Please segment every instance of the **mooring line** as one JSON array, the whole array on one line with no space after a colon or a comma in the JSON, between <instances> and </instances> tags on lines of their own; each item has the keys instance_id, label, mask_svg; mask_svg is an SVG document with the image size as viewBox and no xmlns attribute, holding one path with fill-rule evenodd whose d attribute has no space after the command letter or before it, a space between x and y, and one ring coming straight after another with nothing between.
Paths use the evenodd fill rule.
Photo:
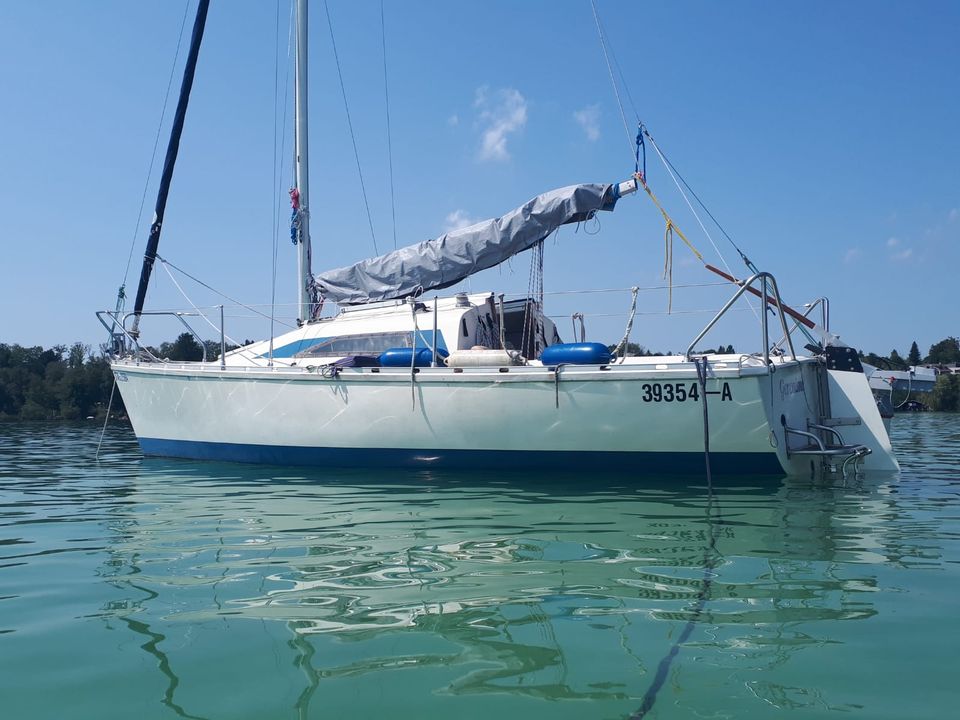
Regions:
<instances>
[{"instance_id":1,"label":"mooring line","mask_svg":"<svg viewBox=\"0 0 960 720\"><path fill-rule=\"evenodd\" d=\"M707 368L705 356L693 358L697 373L703 404L704 451L708 496L707 508L708 542L704 548L703 571L703 578L690 618L664 658L659 663L652 683L644 695L639 708L630 716L630 720L640 720L648 714L655 704L657 697L667 678L671 667L679 652L681 646L688 640L700 618L710 594L714 575L713 566L717 555L715 526L713 517L715 501L712 479L709 442L709 421L706 390Z\"/></svg>"},{"instance_id":2,"label":"mooring line","mask_svg":"<svg viewBox=\"0 0 960 720\"><path fill-rule=\"evenodd\" d=\"M104 438L112 407L112 404L116 388L117 380L115 375L114 380L109 400L105 419L95 455L95 460L99 460L100 449Z\"/></svg>"}]
</instances>

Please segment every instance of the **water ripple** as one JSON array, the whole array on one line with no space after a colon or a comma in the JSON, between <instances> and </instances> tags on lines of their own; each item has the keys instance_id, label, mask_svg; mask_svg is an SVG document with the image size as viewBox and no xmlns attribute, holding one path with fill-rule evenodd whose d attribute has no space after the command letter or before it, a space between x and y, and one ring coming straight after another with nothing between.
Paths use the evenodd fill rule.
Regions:
<instances>
[{"instance_id":1,"label":"water ripple","mask_svg":"<svg viewBox=\"0 0 960 720\"><path fill-rule=\"evenodd\" d=\"M90 426L4 427L0 453L0 633L18 665L3 668L12 681L12 716L58 717L52 699L45 706L35 675L74 698L88 698L87 716L123 717L146 698L162 696L164 710L191 716L237 716L223 709L226 696L248 703L254 716L320 717L320 706L342 716L464 716L584 717L581 700L591 701L590 717L625 717L635 711L658 665L688 621L696 627L681 649L658 717L768 717L769 707L879 717L949 716L937 688L950 686L948 653L936 642L958 629L951 599L960 588L960 419L934 415L896 418L893 437L904 467L901 477L816 481L777 478L729 482L716 489L717 512L708 516L703 480L653 482L585 477L300 470L141 459L130 432L118 427L107 433L100 463L91 462L100 432ZM931 709L906 711L894 689L909 675ZM236 678L229 693L217 692L226 677ZM315 692L325 701L306 711Z\"/></svg>"}]
</instances>

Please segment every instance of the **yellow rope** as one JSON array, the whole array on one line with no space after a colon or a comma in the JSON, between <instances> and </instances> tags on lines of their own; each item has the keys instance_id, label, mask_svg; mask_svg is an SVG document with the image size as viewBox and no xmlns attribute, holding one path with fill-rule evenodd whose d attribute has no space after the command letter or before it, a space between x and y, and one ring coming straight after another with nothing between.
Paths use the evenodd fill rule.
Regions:
<instances>
[{"instance_id":1,"label":"yellow rope","mask_svg":"<svg viewBox=\"0 0 960 720\"><path fill-rule=\"evenodd\" d=\"M673 236L675 232L700 261L704 262L703 256L691 243L665 210L646 182L642 173L638 173L634 176L642 185L647 194L661 213L665 222L665 258L663 278L668 281L668 313L672 308L672 275L673 253Z\"/></svg>"},{"instance_id":2,"label":"yellow rope","mask_svg":"<svg viewBox=\"0 0 960 720\"><path fill-rule=\"evenodd\" d=\"M667 219L665 230L665 249L663 278L667 280L668 288L668 306L667 310L668 314L672 311L672 288L673 242L673 225L671 220Z\"/></svg>"},{"instance_id":3,"label":"yellow rope","mask_svg":"<svg viewBox=\"0 0 960 720\"><path fill-rule=\"evenodd\" d=\"M661 213L666 223L668 231L672 229L684 242L701 262L703 262L703 256L693 245L676 225L648 186L641 175L638 178L648 195L654 203Z\"/></svg>"}]
</instances>

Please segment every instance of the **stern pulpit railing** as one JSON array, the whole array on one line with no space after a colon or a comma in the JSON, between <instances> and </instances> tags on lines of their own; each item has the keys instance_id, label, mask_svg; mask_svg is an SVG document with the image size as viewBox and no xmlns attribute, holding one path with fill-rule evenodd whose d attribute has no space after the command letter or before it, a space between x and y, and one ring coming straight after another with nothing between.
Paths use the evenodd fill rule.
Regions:
<instances>
[{"instance_id":1,"label":"stern pulpit railing","mask_svg":"<svg viewBox=\"0 0 960 720\"><path fill-rule=\"evenodd\" d=\"M763 348L762 356L768 371L771 367L770 354L777 346L771 347L769 337L769 319L766 309L769 304L777 309L781 327L788 346L791 359L796 360L797 356L793 344L790 330L788 330L784 308L776 281L773 275L767 272L758 272L745 281L741 283L737 291L700 333L694 339L687 348L685 355L688 360L692 360L694 354L694 349L703 338L744 294L749 291L762 299L761 325ZM760 286L759 292L753 286L759 282Z\"/></svg>"}]
</instances>

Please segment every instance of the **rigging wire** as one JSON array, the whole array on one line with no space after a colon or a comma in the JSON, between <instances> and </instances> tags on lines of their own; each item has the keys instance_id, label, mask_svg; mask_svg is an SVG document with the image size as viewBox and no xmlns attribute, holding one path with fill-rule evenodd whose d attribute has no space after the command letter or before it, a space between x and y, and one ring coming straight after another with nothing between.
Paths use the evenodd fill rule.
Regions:
<instances>
[{"instance_id":1,"label":"rigging wire","mask_svg":"<svg viewBox=\"0 0 960 720\"><path fill-rule=\"evenodd\" d=\"M225 338L235 345L241 345L228 335L219 327L208 318L193 302L173 275L167 263L158 256L156 257L161 260L162 265L173 283L187 301L198 315L217 332L222 332Z\"/></svg>"},{"instance_id":2,"label":"rigging wire","mask_svg":"<svg viewBox=\"0 0 960 720\"><path fill-rule=\"evenodd\" d=\"M644 136L649 140L674 183L723 265L732 276L733 272L677 178L679 177L683 184L740 256L749 270L754 273L758 270L737 245L719 222L663 153L641 119L620 66L613 48L608 46L608 40L601 21L595 0L590 0L599 38L606 62L610 79L628 138L630 134L618 83L614 74L615 66L637 122L638 127L636 157L638 163L641 146L645 147L643 140ZM747 300L747 304L758 319L759 315L753 303ZM631 141L631 155L635 154ZM645 168L643 184L646 188ZM668 229L672 221L668 220Z\"/></svg>"},{"instance_id":3,"label":"rigging wire","mask_svg":"<svg viewBox=\"0 0 960 720\"><path fill-rule=\"evenodd\" d=\"M390 187L391 195L391 205L393 240L393 248L397 249L396 205L395 200L395 190L392 151L392 140L389 97L385 32L384 2L381 0L380 6L381 31L385 100L387 140Z\"/></svg>"},{"instance_id":4,"label":"rigging wire","mask_svg":"<svg viewBox=\"0 0 960 720\"><path fill-rule=\"evenodd\" d=\"M217 295L226 299L238 306L253 312L263 318L270 319L270 316L258 310L254 306L243 303L218 290L166 259L157 254L156 258L165 266L169 266L188 278ZM294 330L296 325L278 320L275 321ZM181 288L181 292L191 304L194 309L198 309L186 295ZM174 279L175 286L180 287Z\"/></svg>"},{"instance_id":5,"label":"rigging wire","mask_svg":"<svg viewBox=\"0 0 960 720\"><path fill-rule=\"evenodd\" d=\"M283 173L283 162L286 139L291 49L293 45L294 19L294 6L291 1L288 25L288 41L285 67L284 92L283 103L279 102L279 30L280 0L277 0L277 8L275 26L275 40L274 57L275 61L274 94L275 98L273 140L274 144L273 167L273 184L271 189L273 220L270 321L270 347L269 351L270 363L273 363L273 346L276 302L277 270L279 247L279 232L281 217L280 208L285 195L280 179ZM280 124L280 141L278 149L277 139L278 129L277 118L279 106L283 108L282 122Z\"/></svg>"},{"instance_id":6,"label":"rigging wire","mask_svg":"<svg viewBox=\"0 0 960 720\"><path fill-rule=\"evenodd\" d=\"M329 7L329 3L325 2L324 5L339 81L343 99L348 126L352 142L362 193L375 253L380 254L378 248L373 223L362 171L356 139L349 108L341 66L338 55Z\"/></svg>"},{"instance_id":7,"label":"rigging wire","mask_svg":"<svg viewBox=\"0 0 960 720\"><path fill-rule=\"evenodd\" d=\"M727 232L685 179L657 145L655 141L644 128L645 133L663 162L680 180L708 216L739 255L749 269L756 273L757 269L741 249Z\"/></svg>"},{"instance_id":8,"label":"rigging wire","mask_svg":"<svg viewBox=\"0 0 960 720\"><path fill-rule=\"evenodd\" d=\"M635 118L639 119L639 112L634 101L624 74L615 54L611 51L614 67L615 67L624 91L628 99Z\"/></svg>"},{"instance_id":9,"label":"rigging wire","mask_svg":"<svg viewBox=\"0 0 960 720\"><path fill-rule=\"evenodd\" d=\"M274 194L278 184L278 151L277 142L278 126L279 84L279 32L280 0L276 0L276 6L274 36L274 113L272 170L273 174L270 194L271 200L272 223L271 254L271 306L269 336L270 340L268 365L273 363L273 350L275 315L273 308L276 297L277 263L278 255L278 220L279 210Z\"/></svg>"},{"instance_id":10,"label":"rigging wire","mask_svg":"<svg viewBox=\"0 0 960 720\"><path fill-rule=\"evenodd\" d=\"M674 168L653 138L642 123L640 123L641 130L653 146L658 156L664 164L669 175L715 251L729 274L734 275L732 270L688 198L674 174ZM753 273L759 272L754 265L726 233L721 226L717 223L721 230L741 257L748 269ZM760 319L759 312L749 299L744 299L758 321ZM697 198L702 207L702 202ZM708 212L711 218L714 216Z\"/></svg>"},{"instance_id":11,"label":"rigging wire","mask_svg":"<svg viewBox=\"0 0 960 720\"><path fill-rule=\"evenodd\" d=\"M626 132L629 138L626 116L620 94L621 84L635 116L640 130L650 141L680 191L704 232L726 267L726 262L714 243L712 238L677 182L678 178L731 245L744 261L748 268L755 272L756 268L723 227L717 219L659 147L642 121L615 53L609 44L596 4L596 0L591 0L595 22L614 91ZM614 67L619 76L620 83L615 82ZM631 153L634 148L631 142Z\"/></svg>"},{"instance_id":12,"label":"rigging wire","mask_svg":"<svg viewBox=\"0 0 960 720\"><path fill-rule=\"evenodd\" d=\"M665 236L664 277L672 288L672 269L673 261L672 242L674 233L678 234L702 262L703 258L685 236L656 198L647 182L646 173L646 151L643 138L645 133L643 123L637 118L639 128L635 141L632 139L623 104L610 57L616 58L612 48L608 48L607 40L599 17L599 13L595 0L590 0L601 46L606 62L609 76L617 102L631 154L635 160L636 178L660 211L666 223ZM700 224L724 265L725 261L701 222ZM672 290L668 295L668 313L672 306ZM643 173L640 172L641 151L643 156ZM633 105L632 96L627 96ZM633 112L637 115L635 105ZM618 62L616 69L620 70ZM634 141L637 147L634 151Z\"/></svg>"},{"instance_id":13,"label":"rigging wire","mask_svg":"<svg viewBox=\"0 0 960 720\"><path fill-rule=\"evenodd\" d=\"M701 309L689 309L664 311L628 311L628 317L631 315L656 317L667 316L709 314L717 314L718 308L703 308ZM623 318L625 314L621 312L611 313L582 313L576 313L579 316L594 318ZM561 319L569 317L568 315L553 314L545 316L552 319L560 318ZM737 308L735 307L728 310L728 312L746 312L748 308Z\"/></svg>"},{"instance_id":14,"label":"rigging wire","mask_svg":"<svg viewBox=\"0 0 960 720\"><path fill-rule=\"evenodd\" d=\"M254 355L244 354L243 344L226 333L222 326L219 327L207 317L205 313L196 305L193 302L182 287L177 281L170 269L171 266L183 273L182 269L177 268L157 255L164 269L175 286L191 306L196 313L201 318L215 331L221 334L223 338L238 348L244 358L256 365L261 363L262 358ZM268 360L265 366L271 366L269 365L276 360ZM185 273L184 274L192 279L197 280ZM227 295L222 296L230 299Z\"/></svg>"},{"instance_id":15,"label":"rigging wire","mask_svg":"<svg viewBox=\"0 0 960 720\"><path fill-rule=\"evenodd\" d=\"M639 114L613 49L608 46L608 41L599 16L596 0L591 1L596 27L606 62L610 79L619 108L625 131L630 145L631 155L634 155L634 142L636 142L637 156L643 144L643 135L650 141L698 223L726 268L730 271L725 259L690 202L673 173L676 169L666 158L640 118ZM632 107L638 126L638 134L635 141L631 137L619 87L621 83ZM707 212L744 260L746 257L734 243L712 215ZM620 84L617 83L613 69L615 65L620 78ZM697 197L698 203L706 210L701 200ZM748 262L748 267L754 269ZM684 180L684 185L689 186Z\"/></svg>"},{"instance_id":16,"label":"rigging wire","mask_svg":"<svg viewBox=\"0 0 960 720\"><path fill-rule=\"evenodd\" d=\"M540 240L531 248L529 277L524 309L523 324L519 351L531 358L539 357L541 348L541 340L545 334L542 323L544 276L543 268L544 258L544 240ZM527 349L531 351L528 356Z\"/></svg>"},{"instance_id":17,"label":"rigging wire","mask_svg":"<svg viewBox=\"0 0 960 720\"><path fill-rule=\"evenodd\" d=\"M672 165L666 158L653 138L642 123L640 123L641 130L653 146L657 154L661 159L665 166L669 175L715 251L729 274L734 274L723 255L688 198L673 172ZM754 273L758 271L731 239L727 236L733 246L744 261L747 267ZM759 313L750 300L746 298L746 303L751 309L755 317L759 320Z\"/></svg>"},{"instance_id":18,"label":"rigging wire","mask_svg":"<svg viewBox=\"0 0 960 720\"><path fill-rule=\"evenodd\" d=\"M608 288L546 291L544 294L548 296L557 295L569 295L632 292L634 286L622 288ZM694 288L725 287L729 286L729 282L725 281L712 282L679 284L672 284L673 289ZM665 285L653 285L651 286L637 286L636 289L644 291L668 290L671 286ZM507 297L522 296L524 291L514 291L503 293Z\"/></svg>"},{"instance_id":19,"label":"rigging wire","mask_svg":"<svg viewBox=\"0 0 960 720\"><path fill-rule=\"evenodd\" d=\"M690 192L727 239L750 270L755 273L757 269L716 220L685 180L680 176L673 165L667 158L645 127L641 125L641 130L653 146L675 184L698 223L723 263L728 272L733 273L707 229L686 195L677 178L679 177Z\"/></svg>"},{"instance_id":20,"label":"rigging wire","mask_svg":"<svg viewBox=\"0 0 960 720\"><path fill-rule=\"evenodd\" d=\"M189 0L185 6L173 62L171 68L162 108L149 165L137 218L135 229L132 240L120 292L121 296L126 284L133 255L139 234L143 211L157 154L159 142L178 61L190 4Z\"/></svg>"},{"instance_id":21,"label":"rigging wire","mask_svg":"<svg viewBox=\"0 0 960 720\"><path fill-rule=\"evenodd\" d=\"M619 89L614 76L605 35L601 23L598 10L596 4L596 0L591 0L592 9L602 49L607 66L614 92L620 111L629 148L632 156L634 141L631 134L622 102L620 96Z\"/></svg>"}]
</instances>

